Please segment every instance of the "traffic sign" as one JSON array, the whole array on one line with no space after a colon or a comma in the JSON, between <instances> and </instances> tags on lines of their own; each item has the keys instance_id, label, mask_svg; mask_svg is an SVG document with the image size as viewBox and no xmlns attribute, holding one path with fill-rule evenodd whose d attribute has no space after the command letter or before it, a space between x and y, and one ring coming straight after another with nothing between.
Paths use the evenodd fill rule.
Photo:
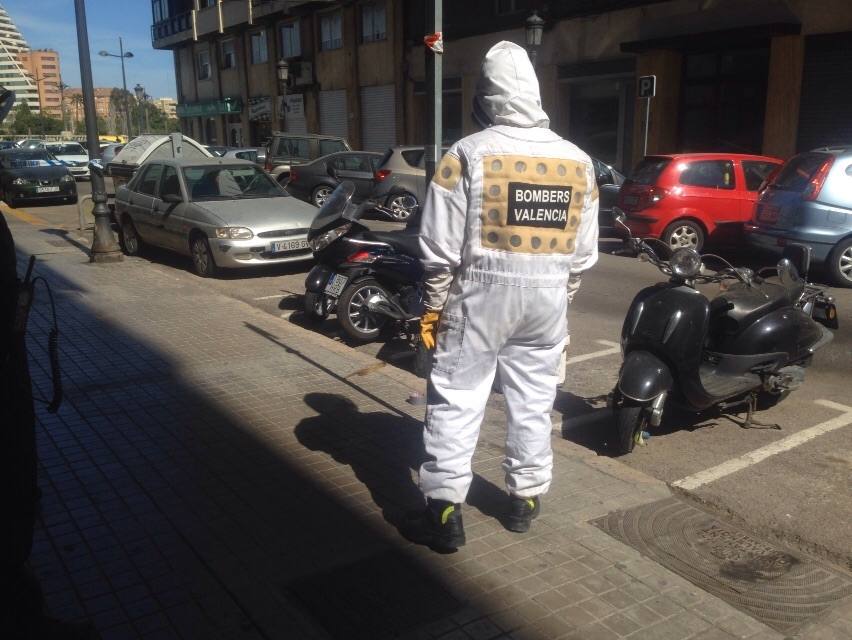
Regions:
<instances>
[{"instance_id":1,"label":"traffic sign","mask_svg":"<svg viewBox=\"0 0 852 640\"><path fill-rule=\"evenodd\" d=\"M655 96L656 84L656 75L640 76L638 82L638 98L651 98Z\"/></svg>"}]
</instances>

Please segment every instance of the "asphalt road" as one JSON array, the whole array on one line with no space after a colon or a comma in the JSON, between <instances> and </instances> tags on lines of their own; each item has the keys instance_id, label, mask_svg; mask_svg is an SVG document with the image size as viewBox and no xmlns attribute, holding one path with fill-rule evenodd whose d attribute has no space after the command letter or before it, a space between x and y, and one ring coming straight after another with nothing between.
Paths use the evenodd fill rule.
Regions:
<instances>
[{"instance_id":1,"label":"asphalt road","mask_svg":"<svg viewBox=\"0 0 852 640\"><path fill-rule=\"evenodd\" d=\"M852 290L835 290L841 325L832 344L816 356L804 386L778 406L758 415L763 422L776 423L782 428L742 428L733 418L717 415L668 415L662 427L654 431L646 445L619 459L625 464L681 488L690 496L755 531L852 569L852 412L849 382L852 371ZM555 428L568 439L604 455L610 455L607 445L611 432L611 414L603 405L603 396L612 389L620 364L619 339L622 321L631 300L639 289L662 279L655 267L632 258L606 254L587 276L570 312L572 362L566 382L556 401ZM304 278L309 264L237 271L206 283L218 291L290 322L304 323L301 311ZM76 230L77 208L45 206L18 209L11 213L57 236L56 242L78 242L77 237L91 237ZM398 366L411 367L410 345L404 337L389 332L381 342L352 346ZM166 278L176 278L176 270L190 271L189 259L152 250L143 259ZM334 319L313 328L333 339L346 341ZM393 228L390 223L369 223L379 228ZM602 249L614 249L613 243L602 242ZM80 194L89 191L86 183L80 184ZM732 256L740 263L751 256Z\"/></svg>"}]
</instances>

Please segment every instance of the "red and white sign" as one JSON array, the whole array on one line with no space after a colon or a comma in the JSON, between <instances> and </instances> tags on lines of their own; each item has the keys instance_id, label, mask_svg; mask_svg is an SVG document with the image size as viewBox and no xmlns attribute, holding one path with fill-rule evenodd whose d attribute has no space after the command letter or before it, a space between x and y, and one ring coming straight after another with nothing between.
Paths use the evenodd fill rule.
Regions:
<instances>
[{"instance_id":1,"label":"red and white sign","mask_svg":"<svg viewBox=\"0 0 852 640\"><path fill-rule=\"evenodd\" d=\"M424 42L428 48L432 50L435 54L442 54L444 49L443 48L443 39L442 32L438 32L431 34L424 37Z\"/></svg>"}]
</instances>

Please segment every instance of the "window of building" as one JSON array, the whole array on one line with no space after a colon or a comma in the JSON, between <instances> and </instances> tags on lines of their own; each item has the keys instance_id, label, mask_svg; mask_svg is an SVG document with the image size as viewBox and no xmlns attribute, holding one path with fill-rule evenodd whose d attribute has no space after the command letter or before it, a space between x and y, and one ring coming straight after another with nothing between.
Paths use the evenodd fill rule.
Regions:
<instances>
[{"instance_id":1,"label":"window of building","mask_svg":"<svg viewBox=\"0 0 852 640\"><path fill-rule=\"evenodd\" d=\"M296 57L301 55L300 37L300 23L296 21L281 25L280 30L281 53L282 57L287 58Z\"/></svg>"},{"instance_id":2,"label":"window of building","mask_svg":"<svg viewBox=\"0 0 852 640\"><path fill-rule=\"evenodd\" d=\"M495 13L499 16L513 14L529 10L530 0L495 0Z\"/></svg>"},{"instance_id":3,"label":"window of building","mask_svg":"<svg viewBox=\"0 0 852 640\"><path fill-rule=\"evenodd\" d=\"M341 48L343 46L342 27L342 11L336 11L336 12L325 14L321 16L320 25L321 34L320 45L321 50L329 50Z\"/></svg>"},{"instance_id":4,"label":"window of building","mask_svg":"<svg viewBox=\"0 0 852 640\"><path fill-rule=\"evenodd\" d=\"M199 8L202 8L201 9L213 6L216 4L216 0L199 0Z\"/></svg>"},{"instance_id":5,"label":"window of building","mask_svg":"<svg viewBox=\"0 0 852 640\"><path fill-rule=\"evenodd\" d=\"M681 173L679 182L683 185L721 189L735 189L735 181L733 163L727 160L692 161Z\"/></svg>"},{"instance_id":6,"label":"window of building","mask_svg":"<svg viewBox=\"0 0 852 640\"><path fill-rule=\"evenodd\" d=\"M258 64L268 62L268 50L267 35L265 29L251 34L250 38L251 48L251 60L252 64Z\"/></svg>"},{"instance_id":7,"label":"window of building","mask_svg":"<svg viewBox=\"0 0 852 640\"><path fill-rule=\"evenodd\" d=\"M221 59L222 69L232 69L236 67L236 57L234 40L229 39L222 42L221 45Z\"/></svg>"},{"instance_id":8,"label":"window of building","mask_svg":"<svg viewBox=\"0 0 852 640\"><path fill-rule=\"evenodd\" d=\"M211 68L209 51L200 51L197 55L197 76L198 80L203 80L210 79L211 75Z\"/></svg>"},{"instance_id":9,"label":"window of building","mask_svg":"<svg viewBox=\"0 0 852 640\"><path fill-rule=\"evenodd\" d=\"M386 7L384 1L363 4L361 8L362 34L362 42L372 42L386 39Z\"/></svg>"}]
</instances>

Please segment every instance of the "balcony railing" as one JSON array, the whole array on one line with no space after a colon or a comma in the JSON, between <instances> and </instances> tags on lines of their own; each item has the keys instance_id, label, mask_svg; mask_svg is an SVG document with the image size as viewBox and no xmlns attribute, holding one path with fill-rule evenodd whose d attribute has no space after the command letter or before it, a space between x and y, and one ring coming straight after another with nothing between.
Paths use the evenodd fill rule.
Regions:
<instances>
[{"instance_id":1,"label":"balcony railing","mask_svg":"<svg viewBox=\"0 0 852 640\"><path fill-rule=\"evenodd\" d=\"M173 16L151 26L152 41L155 42L192 29L192 12L190 11Z\"/></svg>"}]
</instances>

